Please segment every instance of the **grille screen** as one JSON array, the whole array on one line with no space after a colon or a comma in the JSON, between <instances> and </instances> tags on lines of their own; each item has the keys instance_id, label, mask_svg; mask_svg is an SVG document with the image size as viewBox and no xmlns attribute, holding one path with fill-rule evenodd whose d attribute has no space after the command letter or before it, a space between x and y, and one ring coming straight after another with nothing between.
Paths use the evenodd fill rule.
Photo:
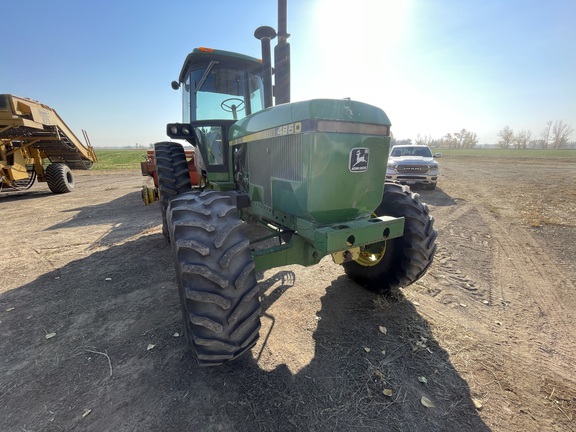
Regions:
<instances>
[{"instance_id":1,"label":"grille screen","mask_svg":"<svg viewBox=\"0 0 576 432\"><path fill-rule=\"evenodd\" d=\"M264 204L270 206L271 204L271 186L270 177L294 181L303 181L303 165L302 134L295 134L293 135L283 136L262 140L254 141L249 144L248 159L248 163L250 175L250 183L263 187L264 191Z\"/></svg>"}]
</instances>

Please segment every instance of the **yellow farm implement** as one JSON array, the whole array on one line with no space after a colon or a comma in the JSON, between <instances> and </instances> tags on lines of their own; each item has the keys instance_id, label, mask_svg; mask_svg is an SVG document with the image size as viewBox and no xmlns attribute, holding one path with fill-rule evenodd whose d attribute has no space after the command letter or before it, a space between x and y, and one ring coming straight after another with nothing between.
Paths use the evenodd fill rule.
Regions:
<instances>
[{"instance_id":1,"label":"yellow farm implement","mask_svg":"<svg viewBox=\"0 0 576 432\"><path fill-rule=\"evenodd\" d=\"M80 141L57 113L50 107L32 100L3 93L0 97L0 190L4 187L15 189L28 189L36 179L41 182L46 182L53 193L71 192L74 186L71 169L90 169L97 160L96 154L88 139L87 134L83 130L86 146Z\"/></svg>"}]
</instances>

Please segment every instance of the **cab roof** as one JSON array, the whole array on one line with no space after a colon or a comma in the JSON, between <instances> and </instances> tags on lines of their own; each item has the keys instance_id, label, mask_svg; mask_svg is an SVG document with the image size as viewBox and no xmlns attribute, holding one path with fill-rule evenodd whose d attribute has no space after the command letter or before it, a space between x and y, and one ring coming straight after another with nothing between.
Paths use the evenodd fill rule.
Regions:
<instances>
[{"instance_id":1,"label":"cab roof","mask_svg":"<svg viewBox=\"0 0 576 432\"><path fill-rule=\"evenodd\" d=\"M261 60L253 57L233 52L202 47L194 49L186 58L183 65L179 78L179 82L185 82L186 79L192 66L198 66L207 65L212 61L224 64L232 68L246 69L254 73L259 73L262 67Z\"/></svg>"}]
</instances>

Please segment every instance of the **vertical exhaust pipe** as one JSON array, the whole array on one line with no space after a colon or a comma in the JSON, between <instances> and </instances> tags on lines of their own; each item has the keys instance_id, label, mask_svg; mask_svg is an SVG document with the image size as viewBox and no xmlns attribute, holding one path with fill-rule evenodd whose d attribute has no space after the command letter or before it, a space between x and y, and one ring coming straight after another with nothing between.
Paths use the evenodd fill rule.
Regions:
<instances>
[{"instance_id":1,"label":"vertical exhaust pipe","mask_svg":"<svg viewBox=\"0 0 576 432\"><path fill-rule=\"evenodd\" d=\"M276 36L276 32L272 27L266 26L261 26L254 31L254 36L261 41L262 57L263 68L264 72L263 76L264 94L264 98L265 108L271 107L273 104L272 70L271 53L270 43Z\"/></svg>"},{"instance_id":2,"label":"vertical exhaust pipe","mask_svg":"<svg viewBox=\"0 0 576 432\"><path fill-rule=\"evenodd\" d=\"M290 73L290 44L286 41L290 35L287 32L287 0L278 0L278 43L274 49L274 53L275 95L275 101L276 105L290 102Z\"/></svg>"}]
</instances>

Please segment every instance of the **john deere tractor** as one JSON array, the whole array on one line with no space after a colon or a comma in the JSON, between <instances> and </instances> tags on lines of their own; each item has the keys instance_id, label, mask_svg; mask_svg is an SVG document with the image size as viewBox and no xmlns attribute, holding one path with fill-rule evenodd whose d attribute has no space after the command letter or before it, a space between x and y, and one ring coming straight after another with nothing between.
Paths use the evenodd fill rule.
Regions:
<instances>
[{"instance_id":1,"label":"john deere tractor","mask_svg":"<svg viewBox=\"0 0 576 432\"><path fill-rule=\"evenodd\" d=\"M382 109L363 103L345 99L324 99L290 102L289 69L290 47L286 40L286 1L279 0L279 44L275 48L275 66L272 70L270 41L276 37L275 29L261 26L254 34L262 43L262 61L245 55L207 48L195 48L186 58L178 80L172 83L173 88L181 89L183 98L183 122L166 125L170 138L185 140L194 147L193 158L187 157L183 145L170 141L155 144L154 160L165 233L172 245L186 339L201 366L217 365L233 359L250 350L258 340L261 311L256 271L293 264L312 266L329 254L354 282L376 293L385 293L394 288L407 286L420 278L431 264L435 250L436 231L427 207L407 186L385 181L390 139L390 121ZM267 235L253 240L244 229L251 224L264 228Z\"/></svg>"}]
</instances>

